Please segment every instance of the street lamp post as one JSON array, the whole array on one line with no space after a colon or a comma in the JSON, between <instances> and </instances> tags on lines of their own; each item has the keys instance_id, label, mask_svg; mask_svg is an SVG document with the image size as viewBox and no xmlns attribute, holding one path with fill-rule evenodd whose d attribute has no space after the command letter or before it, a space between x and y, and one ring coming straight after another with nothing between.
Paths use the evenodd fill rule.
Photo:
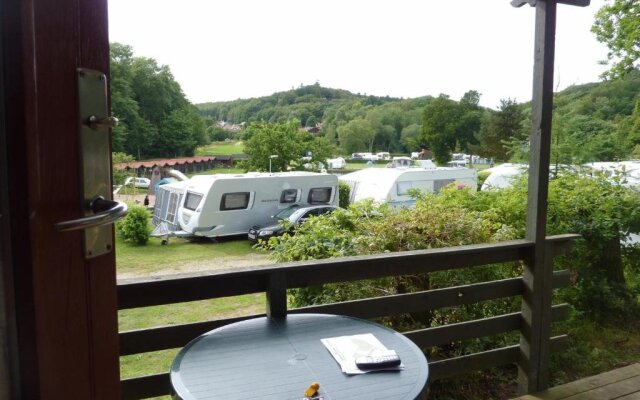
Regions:
<instances>
[{"instance_id":1,"label":"street lamp post","mask_svg":"<svg viewBox=\"0 0 640 400\"><path fill-rule=\"evenodd\" d=\"M277 158L278 158L278 155L270 155L269 158L269 171L270 175L272 171L272 159Z\"/></svg>"}]
</instances>

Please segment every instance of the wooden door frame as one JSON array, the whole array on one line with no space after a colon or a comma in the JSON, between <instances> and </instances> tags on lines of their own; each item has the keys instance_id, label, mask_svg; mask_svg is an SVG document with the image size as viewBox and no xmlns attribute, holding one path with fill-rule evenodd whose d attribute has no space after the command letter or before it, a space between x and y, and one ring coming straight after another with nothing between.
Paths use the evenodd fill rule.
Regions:
<instances>
[{"instance_id":1,"label":"wooden door frame","mask_svg":"<svg viewBox=\"0 0 640 400\"><path fill-rule=\"evenodd\" d=\"M0 154L6 155L0 163L3 217L0 221L2 250L0 265L2 272L4 314L7 318L8 363L13 398L74 398L111 399L120 397L119 381L115 260L114 252L86 261L83 256L81 232L60 233L55 230L54 223L81 217L82 195L80 182L76 68L97 69L108 74L109 58L106 0L4 0L0 3L1 55L3 127Z\"/></svg>"},{"instance_id":2,"label":"wooden door frame","mask_svg":"<svg viewBox=\"0 0 640 400\"><path fill-rule=\"evenodd\" d=\"M14 308L13 286L8 284L12 281L10 263L9 265L11 242L9 232L8 193L9 189L6 145L5 105L4 90L5 86L3 68L5 58L3 54L3 47L0 43L0 293L4 294L0 298L0 398L20 398L19 388L13 386L19 379L15 350L17 346L15 331L15 314L8 312ZM0 3L0 15L4 15L3 5Z\"/></svg>"}]
</instances>

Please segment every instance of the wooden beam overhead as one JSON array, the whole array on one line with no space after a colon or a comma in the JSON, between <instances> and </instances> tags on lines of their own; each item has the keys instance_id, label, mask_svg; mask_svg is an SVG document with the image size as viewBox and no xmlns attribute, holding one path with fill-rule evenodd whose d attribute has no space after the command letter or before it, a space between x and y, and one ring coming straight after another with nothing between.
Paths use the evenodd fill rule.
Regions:
<instances>
[{"instance_id":1,"label":"wooden beam overhead","mask_svg":"<svg viewBox=\"0 0 640 400\"><path fill-rule=\"evenodd\" d=\"M556 2L560 4L564 4L582 7L590 6L590 0L557 0ZM511 5L515 7L520 7L526 4L528 4L534 8L539 0L512 0ZM545 0L540 0L543 1Z\"/></svg>"}]
</instances>

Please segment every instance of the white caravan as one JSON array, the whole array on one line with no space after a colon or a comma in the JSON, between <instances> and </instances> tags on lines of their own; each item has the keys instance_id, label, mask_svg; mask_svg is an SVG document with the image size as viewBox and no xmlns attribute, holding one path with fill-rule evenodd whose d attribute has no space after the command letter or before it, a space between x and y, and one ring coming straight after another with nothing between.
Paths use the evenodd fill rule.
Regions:
<instances>
[{"instance_id":1,"label":"white caravan","mask_svg":"<svg viewBox=\"0 0 640 400\"><path fill-rule=\"evenodd\" d=\"M166 237L170 236L191 237L195 236L212 238L233 235L246 234L252 226L270 223L274 214L283 209L297 205L301 206L323 204L338 205L338 181L335 175L299 171L299 172L198 175L188 180L158 186L153 214L154 236Z\"/></svg>"},{"instance_id":2,"label":"white caravan","mask_svg":"<svg viewBox=\"0 0 640 400\"><path fill-rule=\"evenodd\" d=\"M418 189L424 192L433 193L438 193L440 189L452 183L477 190L477 174L475 169L461 168L368 168L340 176L339 180L346 182L351 187L350 201L354 202L370 198L377 202L387 202L394 206L411 206L415 201L408 193L410 189Z\"/></svg>"},{"instance_id":3,"label":"white caravan","mask_svg":"<svg viewBox=\"0 0 640 400\"><path fill-rule=\"evenodd\" d=\"M620 184L623 186L637 189L640 189L640 160L627 160L629 161L609 162L593 162L582 165L588 168L589 171L602 172L612 181Z\"/></svg>"},{"instance_id":4,"label":"white caravan","mask_svg":"<svg viewBox=\"0 0 640 400\"><path fill-rule=\"evenodd\" d=\"M528 169L528 164L504 163L488 169L483 170L490 173L483 183L480 191L497 190L512 186L513 180L518 178L523 174L527 173Z\"/></svg>"},{"instance_id":5,"label":"white caravan","mask_svg":"<svg viewBox=\"0 0 640 400\"><path fill-rule=\"evenodd\" d=\"M341 157L336 157L338 158L331 159L327 159L327 168L330 169L342 169L346 168L346 161L345 159Z\"/></svg>"}]
</instances>

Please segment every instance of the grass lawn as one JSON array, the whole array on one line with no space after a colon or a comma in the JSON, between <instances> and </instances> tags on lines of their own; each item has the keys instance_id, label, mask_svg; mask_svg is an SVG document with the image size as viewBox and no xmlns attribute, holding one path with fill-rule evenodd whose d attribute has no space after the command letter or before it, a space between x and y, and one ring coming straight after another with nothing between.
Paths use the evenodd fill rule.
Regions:
<instances>
[{"instance_id":1,"label":"grass lawn","mask_svg":"<svg viewBox=\"0 0 640 400\"><path fill-rule=\"evenodd\" d=\"M143 195L148 193L148 190L145 188L134 187L128 186L122 186L118 192L118 194L123 195Z\"/></svg>"},{"instance_id":2,"label":"grass lawn","mask_svg":"<svg viewBox=\"0 0 640 400\"><path fill-rule=\"evenodd\" d=\"M215 142L205 146L196 149L195 153L197 156L201 156L214 154L227 155L236 154L240 154L244 152L244 146L243 142L239 141L231 141L229 142Z\"/></svg>"},{"instance_id":3,"label":"grass lawn","mask_svg":"<svg viewBox=\"0 0 640 400\"><path fill-rule=\"evenodd\" d=\"M119 311L119 331L125 331L153 327L220 319L228 317L264 313L266 308L266 299L264 293L255 294L192 302ZM120 357L121 379L164 372L168 371L172 361L179 349L166 350Z\"/></svg>"},{"instance_id":4,"label":"grass lawn","mask_svg":"<svg viewBox=\"0 0 640 400\"><path fill-rule=\"evenodd\" d=\"M159 239L153 238L144 246L134 246L124 242L117 236L116 243L116 263L119 276L124 273L149 274L171 268L178 264L208 262L215 258L222 259L232 257L241 257L253 254L264 255L264 252L253 249L247 240L226 240L218 243L208 242L193 242L183 239L172 238L168 245L161 245ZM266 309L265 293L247 295L126 310L119 311L119 331L124 331L226 318L236 316L264 313ZM169 371L171 362L179 349L161 351L120 357L121 379Z\"/></svg>"},{"instance_id":5,"label":"grass lawn","mask_svg":"<svg viewBox=\"0 0 640 400\"><path fill-rule=\"evenodd\" d=\"M191 262L208 261L223 257L236 256L245 256L249 254L264 255L264 251L253 249L248 240L227 240L216 243L209 241L203 241L193 242L185 239L171 238L168 245L162 245L160 238L151 238L147 244L143 246L130 245L117 236L116 241L116 262L118 274L129 274L144 275L154 273Z\"/></svg>"}]
</instances>

